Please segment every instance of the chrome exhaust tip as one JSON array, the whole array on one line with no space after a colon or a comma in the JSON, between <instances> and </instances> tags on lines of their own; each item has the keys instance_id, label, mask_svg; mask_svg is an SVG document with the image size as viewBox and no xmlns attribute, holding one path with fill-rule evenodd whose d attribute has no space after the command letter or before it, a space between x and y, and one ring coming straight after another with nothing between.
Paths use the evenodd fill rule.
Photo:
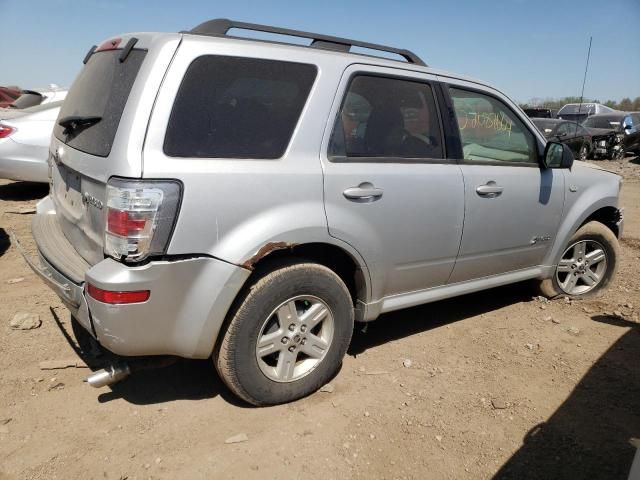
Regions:
<instances>
[{"instance_id":1,"label":"chrome exhaust tip","mask_svg":"<svg viewBox=\"0 0 640 480\"><path fill-rule=\"evenodd\" d=\"M128 365L124 364L125 365L115 366L111 365L105 369L98 370L88 377L87 376L86 382L94 388L100 388L105 386L114 384L124 379L130 375L131 371Z\"/></svg>"}]
</instances>

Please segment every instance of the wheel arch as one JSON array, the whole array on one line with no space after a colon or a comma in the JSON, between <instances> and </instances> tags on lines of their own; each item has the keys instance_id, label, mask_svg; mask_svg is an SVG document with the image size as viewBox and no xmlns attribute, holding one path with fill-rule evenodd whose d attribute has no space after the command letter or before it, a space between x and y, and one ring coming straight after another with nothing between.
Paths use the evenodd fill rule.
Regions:
<instances>
[{"instance_id":1,"label":"wheel arch","mask_svg":"<svg viewBox=\"0 0 640 480\"><path fill-rule=\"evenodd\" d=\"M596 201L585 207L583 202L576 202L568 212L560 226L553 246L550 250L545 260L545 265L552 266L556 265L567 243L577 230L590 221L597 221L604 224L608 228L618 237L620 232L618 225L620 212L617 206L618 197L605 197Z\"/></svg>"}]
</instances>

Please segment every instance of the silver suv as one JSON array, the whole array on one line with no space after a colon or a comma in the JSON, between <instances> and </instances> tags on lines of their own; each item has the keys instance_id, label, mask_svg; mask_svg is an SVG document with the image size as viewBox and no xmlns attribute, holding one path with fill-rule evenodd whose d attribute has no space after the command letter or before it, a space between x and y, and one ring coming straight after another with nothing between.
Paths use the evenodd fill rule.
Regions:
<instances>
[{"instance_id":1,"label":"silver suv","mask_svg":"<svg viewBox=\"0 0 640 480\"><path fill-rule=\"evenodd\" d=\"M618 202L621 178L575 161L565 144L547 142L526 115L500 91L476 80L429 68L409 51L340 38L226 20L214 20L182 33L138 33L119 36L91 49L59 115L50 148L51 194L39 203L32 230L41 257L32 266L68 306L76 320L105 348L122 357L161 355L212 359L221 377L235 394L254 405L278 404L311 394L335 375L348 348L355 321L370 322L383 313L509 283L536 279L545 295L589 296L609 284L616 267L622 223ZM259 31L310 39L309 46L230 36L230 29ZM94 386L123 378L128 369L120 364L89 378Z\"/></svg>"}]
</instances>

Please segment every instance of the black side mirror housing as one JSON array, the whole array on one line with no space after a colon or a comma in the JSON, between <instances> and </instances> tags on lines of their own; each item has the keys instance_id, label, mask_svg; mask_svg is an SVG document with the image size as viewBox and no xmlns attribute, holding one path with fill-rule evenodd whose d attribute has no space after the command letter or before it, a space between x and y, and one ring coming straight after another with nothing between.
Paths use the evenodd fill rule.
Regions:
<instances>
[{"instance_id":1,"label":"black side mirror housing","mask_svg":"<svg viewBox=\"0 0 640 480\"><path fill-rule=\"evenodd\" d=\"M546 168L558 168L569 169L572 167L574 160L573 152L571 150L566 144L558 142L547 142L544 152L543 159L543 166Z\"/></svg>"}]
</instances>

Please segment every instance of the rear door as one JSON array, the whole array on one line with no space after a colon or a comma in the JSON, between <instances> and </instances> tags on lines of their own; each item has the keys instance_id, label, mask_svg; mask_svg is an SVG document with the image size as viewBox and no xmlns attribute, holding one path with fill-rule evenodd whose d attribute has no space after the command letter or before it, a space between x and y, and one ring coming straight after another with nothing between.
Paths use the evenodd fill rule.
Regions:
<instances>
[{"instance_id":1,"label":"rear door","mask_svg":"<svg viewBox=\"0 0 640 480\"><path fill-rule=\"evenodd\" d=\"M450 85L448 90L456 116L463 150L462 168L465 185L465 212L464 231L459 255L450 282L459 282L533 267L541 264L553 242L562 215L564 198L564 175L562 170L542 169L539 164L539 150L542 146L534 133L505 98L497 94L478 90L464 84L459 86Z\"/></svg>"},{"instance_id":2,"label":"rear door","mask_svg":"<svg viewBox=\"0 0 640 480\"><path fill-rule=\"evenodd\" d=\"M366 261L372 276L373 298L419 290L446 283L454 266L461 236L464 208L464 194L463 181L459 166L447 157L442 125L437 104L438 87L434 76L363 65L353 65L346 70L339 88L338 99L332 110L330 135L323 156L325 204L330 234L349 243L359 251Z\"/></svg>"},{"instance_id":3,"label":"rear door","mask_svg":"<svg viewBox=\"0 0 640 480\"><path fill-rule=\"evenodd\" d=\"M138 178L142 176L142 148L147 122L160 81L178 44L179 35L166 35L159 39L150 34L138 34L109 40L98 47L90 56L74 82L58 116L51 141L49 159L51 182L51 194L62 230L81 256L93 265L103 259L104 211L106 184L111 175ZM125 47L132 42L134 47L124 56Z\"/></svg>"}]
</instances>

